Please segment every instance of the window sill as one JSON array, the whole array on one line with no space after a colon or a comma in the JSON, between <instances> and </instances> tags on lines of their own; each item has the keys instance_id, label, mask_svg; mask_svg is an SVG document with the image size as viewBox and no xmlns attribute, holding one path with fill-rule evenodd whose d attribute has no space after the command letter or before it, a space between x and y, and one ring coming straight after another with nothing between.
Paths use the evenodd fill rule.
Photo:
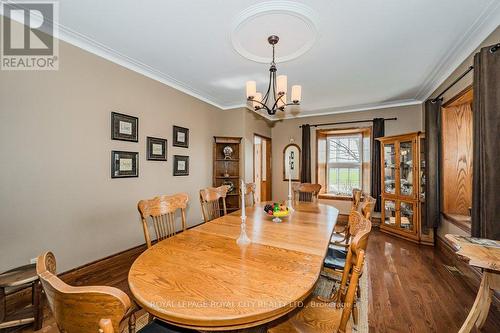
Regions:
<instances>
[{"instance_id":1,"label":"window sill","mask_svg":"<svg viewBox=\"0 0 500 333\"><path fill-rule=\"evenodd\" d=\"M325 194L319 194L318 197L320 199L332 200L347 201L352 201L352 197L350 196L340 196L331 194L327 194L323 193Z\"/></svg>"},{"instance_id":2,"label":"window sill","mask_svg":"<svg viewBox=\"0 0 500 333\"><path fill-rule=\"evenodd\" d=\"M442 212L443 218L447 221L455 225L464 231L470 233L471 231L471 218L470 216L457 214L449 213Z\"/></svg>"}]
</instances>

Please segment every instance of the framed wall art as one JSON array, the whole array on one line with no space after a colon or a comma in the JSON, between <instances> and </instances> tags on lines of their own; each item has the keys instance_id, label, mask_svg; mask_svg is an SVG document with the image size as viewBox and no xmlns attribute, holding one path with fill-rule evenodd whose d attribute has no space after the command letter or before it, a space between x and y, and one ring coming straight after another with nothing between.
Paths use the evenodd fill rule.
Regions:
<instances>
[{"instance_id":1,"label":"framed wall art","mask_svg":"<svg viewBox=\"0 0 500 333\"><path fill-rule=\"evenodd\" d=\"M111 114L111 140L116 140L138 142L138 118L136 117L118 113L113 111Z\"/></svg>"},{"instance_id":2,"label":"framed wall art","mask_svg":"<svg viewBox=\"0 0 500 333\"><path fill-rule=\"evenodd\" d=\"M111 178L117 178L138 177L139 167L139 152L117 151L111 151Z\"/></svg>"},{"instance_id":3,"label":"framed wall art","mask_svg":"<svg viewBox=\"0 0 500 333\"><path fill-rule=\"evenodd\" d=\"M283 151L283 180L288 181L291 174L291 181L300 181L300 158L301 151L300 147L296 144L291 143L286 146Z\"/></svg>"},{"instance_id":4,"label":"framed wall art","mask_svg":"<svg viewBox=\"0 0 500 333\"><path fill-rule=\"evenodd\" d=\"M174 162L173 175L176 176L185 176L189 175L189 156L175 155L173 156Z\"/></svg>"},{"instance_id":5,"label":"framed wall art","mask_svg":"<svg viewBox=\"0 0 500 333\"><path fill-rule=\"evenodd\" d=\"M147 137L147 160L163 161L167 161L167 141L166 139L151 137Z\"/></svg>"},{"instance_id":6,"label":"framed wall art","mask_svg":"<svg viewBox=\"0 0 500 333\"><path fill-rule=\"evenodd\" d=\"M187 148L189 147L189 129L187 128L176 126L174 124L173 129L173 146Z\"/></svg>"}]
</instances>

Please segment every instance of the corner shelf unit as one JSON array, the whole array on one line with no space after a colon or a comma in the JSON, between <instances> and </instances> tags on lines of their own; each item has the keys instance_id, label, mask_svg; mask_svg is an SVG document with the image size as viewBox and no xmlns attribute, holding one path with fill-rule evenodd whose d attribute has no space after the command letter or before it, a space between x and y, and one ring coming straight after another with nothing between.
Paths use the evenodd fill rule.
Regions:
<instances>
[{"instance_id":1,"label":"corner shelf unit","mask_svg":"<svg viewBox=\"0 0 500 333\"><path fill-rule=\"evenodd\" d=\"M232 185L233 189L227 194L226 201L227 212L230 213L240 209L239 191L240 185L240 171L241 167L240 162L241 147L240 146L242 138L240 137L226 137L214 136L213 153L213 186L218 187L222 185ZM231 158L225 158L224 148L229 146L232 150Z\"/></svg>"}]
</instances>

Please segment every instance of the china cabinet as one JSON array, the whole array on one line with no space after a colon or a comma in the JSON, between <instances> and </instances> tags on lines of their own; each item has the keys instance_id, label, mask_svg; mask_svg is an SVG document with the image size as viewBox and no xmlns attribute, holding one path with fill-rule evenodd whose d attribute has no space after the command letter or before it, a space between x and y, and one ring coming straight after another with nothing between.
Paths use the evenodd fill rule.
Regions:
<instances>
[{"instance_id":1,"label":"china cabinet","mask_svg":"<svg viewBox=\"0 0 500 333\"><path fill-rule=\"evenodd\" d=\"M222 185L229 185L230 187L229 191L226 197L227 212L230 213L238 210L240 206L239 199L240 173L240 145L242 138L240 137L222 137L216 136L214 137L213 152L213 186L218 187Z\"/></svg>"},{"instance_id":2,"label":"china cabinet","mask_svg":"<svg viewBox=\"0 0 500 333\"><path fill-rule=\"evenodd\" d=\"M401 135L378 138L381 143L381 179L382 195L381 230L388 233L419 243L433 245L434 241L433 229L425 228L425 166L424 151L425 135L420 132Z\"/></svg>"}]
</instances>

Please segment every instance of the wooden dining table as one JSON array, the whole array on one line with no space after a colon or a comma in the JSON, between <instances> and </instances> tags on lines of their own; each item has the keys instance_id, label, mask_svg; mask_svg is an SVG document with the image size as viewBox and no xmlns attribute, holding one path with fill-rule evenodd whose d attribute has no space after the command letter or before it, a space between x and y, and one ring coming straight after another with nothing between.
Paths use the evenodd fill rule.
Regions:
<instances>
[{"instance_id":1,"label":"wooden dining table","mask_svg":"<svg viewBox=\"0 0 500 333\"><path fill-rule=\"evenodd\" d=\"M299 203L294 206L295 210L280 223L276 223L264 212L262 203L247 209L246 231L252 242L248 245L237 245L236 240L240 233L240 211L203 224L159 242L140 255L132 265L128 278L131 291L137 303L152 315L171 324L203 331L215 331L241 329L265 324L290 312L312 293L319 278L323 262L339 212L334 206L312 203Z\"/></svg>"}]
</instances>

